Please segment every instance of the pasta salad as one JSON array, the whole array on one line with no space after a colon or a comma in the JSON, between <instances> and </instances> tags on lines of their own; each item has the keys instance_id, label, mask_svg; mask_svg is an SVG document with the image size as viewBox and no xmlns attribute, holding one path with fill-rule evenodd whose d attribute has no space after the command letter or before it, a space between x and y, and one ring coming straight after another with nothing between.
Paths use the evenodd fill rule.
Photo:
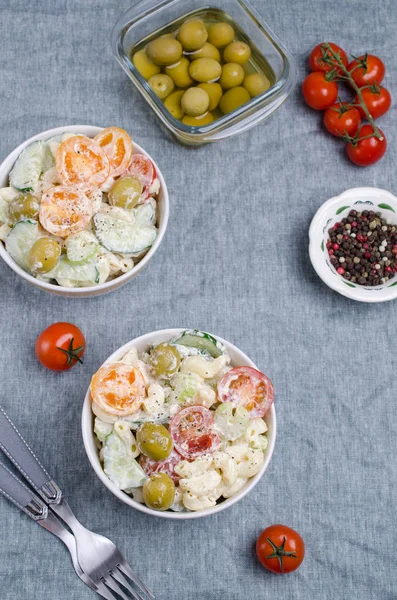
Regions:
<instances>
[{"instance_id":1,"label":"pasta salad","mask_svg":"<svg viewBox=\"0 0 397 600\"><path fill-rule=\"evenodd\" d=\"M157 236L157 202L160 186L155 167L146 155L134 153L132 141L127 131L117 127L108 127L92 138L80 134L68 133L32 143L21 152L9 175L9 186L0 189L0 240L4 242L7 251L17 264L36 278L66 287L83 287L101 284L131 270L153 244Z\"/></svg>"},{"instance_id":2,"label":"pasta salad","mask_svg":"<svg viewBox=\"0 0 397 600\"><path fill-rule=\"evenodd\" d=\"M90 389L94 422L94 432L101 463L107 477L121 490L133 496L135 500L157 510L198 511L209 508L238 493L261 469L264 462L267 445L267 425L264 417L274 401L273 385L265 375L252 367L231 365L231 359L222 344L207 333L192 330L150 348L141 354L133 347L119 361L105 364L92 377Z\"/></svg>"}]
</instances>

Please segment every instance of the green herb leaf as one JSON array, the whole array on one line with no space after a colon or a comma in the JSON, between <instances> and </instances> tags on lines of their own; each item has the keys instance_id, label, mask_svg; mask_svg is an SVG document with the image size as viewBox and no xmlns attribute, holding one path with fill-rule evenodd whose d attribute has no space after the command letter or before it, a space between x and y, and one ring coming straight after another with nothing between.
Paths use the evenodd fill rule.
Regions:
<instances>
[{"instance_id":1,"label":"green herb leaf","mask_svg":"<svg viewBox=\"0 0 397 600\"><path fill-rule=\"evenodd\" d=\"M322 240L321 247L321 248L324 253L324 240Z\"/></svg>"},{"instance_id":2,"label":"green herb leaf","mask_svg":"<svg viewBox=\"0 0 397 600\"><path fill-rule=\"evenodd\" d=\"M379 204L378 203L378 207L384 209L389 210L393 212L395 212L395 211L390 205L383 203Z\"/></svg>"},{"instance_id":3,"label":"green herb leaf","mask_svg":"<svg viewBox=\"0 0 397 600\"><path fill-rule=\"evenodd\" d=\"M352 288L355 288L356 286L346 281L343 281L344 284Z\"/></svg>"},{"instance_id":4,"label":"green herb leaf","mask_svg":"<svg viewBox=\"0 0 397 600\"><path fill-rule=\"evenodd\" d=\"M397 281L395 282L388 286L388 287L392 287L397 285Z\"/></svg>"},{"instance_id":5,"label":"green herb leaf","mask_svg":"<svg viewBox=\"0 0 397 600\"><path fill-rule=\"evenodd\" d=\"M344 206L340 207L336 212L336 215L338 215L346 209L350 208L350 206Z\"/></svg>"}]
</instances>

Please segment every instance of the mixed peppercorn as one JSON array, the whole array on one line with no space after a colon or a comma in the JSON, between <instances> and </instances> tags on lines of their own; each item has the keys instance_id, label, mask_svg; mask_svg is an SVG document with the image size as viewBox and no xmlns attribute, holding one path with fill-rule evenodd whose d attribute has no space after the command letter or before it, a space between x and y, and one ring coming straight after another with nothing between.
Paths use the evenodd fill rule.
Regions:
<instances>
[{"instance_id":1,"label":"mixed peppercorn","mask_svg":"<svg viewBox=\"0 0 397 600\"><path fill-rule=\"evenodd\" d=\"M392 279L397 271L397 226L382 217L381 213L367 210L360 212L351 209L348 216L335 224L328 232L330 237L327 243L327 248L330 261L339 274L346 280L360 285L373 286L381 285Z\"/></svg>"}]
</instances>

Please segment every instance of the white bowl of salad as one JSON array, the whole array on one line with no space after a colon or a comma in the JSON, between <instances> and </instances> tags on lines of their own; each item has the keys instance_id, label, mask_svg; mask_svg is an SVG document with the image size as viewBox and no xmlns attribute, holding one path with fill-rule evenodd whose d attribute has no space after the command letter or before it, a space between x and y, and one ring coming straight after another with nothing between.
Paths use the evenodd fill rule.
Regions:
<instances>
[{"instance_id":1,"label":"white bowl of salad","mask_svg":"<svg viewBox=\"0 0 397 600\"><path fill-rule=\"evenodd\" d=\"M241 350L223 339L199 330L168 329L147 334L127 343L110 356L94 375L85 398L82 415L82 431L85 448L92 467L104 485L116 496L128 505L149 514L174 519L190 519L211 515L231 506L246 495L258 482L266 470L273 452L276 434L276 415L273 403L274 392L272 383Z\"/></svg>"},{"instance_id":2,"label":"white bowl of salad","mask_svg":"<svg viewBox=\"0 0 397 600\"><path fill-rule=\"evenodd\" d=\"M126 131L118 127L99 127L74 125L47 130L31 138L16 148L0 165L0 255L9 266L26 281L43 290L69 297L96 296L116 289L137 275L151 259L162 241L167 225L169 210L169 201L165 181L156 163L140 146L134 143Z\"/></svg>"}]
</instances>

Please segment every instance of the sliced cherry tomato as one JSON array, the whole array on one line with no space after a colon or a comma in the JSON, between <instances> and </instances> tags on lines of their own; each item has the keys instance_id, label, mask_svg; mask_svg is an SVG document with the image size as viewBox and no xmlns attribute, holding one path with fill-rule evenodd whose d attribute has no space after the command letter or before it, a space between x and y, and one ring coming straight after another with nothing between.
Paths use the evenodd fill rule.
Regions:
<instances>
[{"instance_id":1,"label":"sliced cherry tomato","mask_svg":"<svg viewBox=\"0 0 397 600\"><path fill-rule=\"evenodd\" d=\"M93 213L93 206L91 201L80 189L59 185L51 188L42 194L40 208L39 219L42 226L45 230L56 236L64 238L85 229L89 223Z\"/></svg>"},{"instance_id":2,"label":"sliced cherry tomato","mask_svg":"<svg viewBox=\"0 0 397 600\"><path fill-rule=\"evenodd\" d=\"M92 399L102 410L112 415L125 416L131 415L139 409L144 398L145 390L144 380L140 370L124 363L112 363L102 367L96 372L92 378L90 387Z\"/></svg>"},{"instance_id":3,"label":"sliced cherry tomato","mask_svg":"<svg viewBox=\"0 0 397 600\"><path fill-rule=\"evenodd\" d=\"M357 141L354 143L347 143L347 152L351 161L357 165L362 167L372 165L381 159L386 152L387 144L386 138L381 130L379 130L383 139L381 140L374 135L374 131L372 125L366 124L361 127L359 132Z\"/></svg>"},{"instance_id":4,"label":"sliced cherry tomato","mask_svg":"<svg viewBox=\"0 0 397 600\"><path fill-rule=\"evenodd\" d=\"M83 364L83 355L85 351L86 344L84 336L80 329L71 323L63 322L58 322L51 325L40 334L36 341L35 350L38 359L44 367L51 370L58 371L63 371L71 369L77 362Z\"/></svg>"},{"instance_id":5,"label":"sliced cherry tomato","mask_svg":"<svg viewBox=\"0 0 397 600\"><path fill-rule=\"evenodd\" d=\"M110 166L110 177L115 178L122 174L126 169L130 163L133 151L131 139L129 135L124 129L117 127L109 127L102 131L94 138L101 148L103 149L109 160Z\"/></svg>"},{"instance_id":6,"label":"sliced cherry tomato","mask_svg":"<svg viewBox=\"0 0 397 600\"><path fill-rule=\"evenodd\" d=\"M380 117L388 111L391 105L391 96L388 90L381 86L374 84L367 88L367 86L361 90L363 100L371 116L375 119ZM366 118L365 112L360 105L358 109L363 117ZM356 96L355 100L355 104L359 104L359 100Z\"/></svg>"},{"instance_id":7,"label":"sliced cherry tomato","mask_svg":"<svg viewBox=\"0 0 397 600\"><path fill-rule=\"evenodd\" d=\"M59 147L56 154L56 166L62 183L66 185L70 185L78 187L84 191L88 191L100 186L109 177L110 167L108 157L96 141L85 136L79 135L66 139Z\"/></svg>"},{"instance_id":8,"label":"sliced cherry tomato","mask_svg":"<svg viewBox=\"0 0 397 600\"><path fill-rule=\"evenodd\" d=\"M139 180L143 187L143 196L147 196L150 195L150 187L156 178L156 170L151 160L146 156L142 154L133 154L131 161L127 169L122 176L131 176L135 177Z\"/></svg>"},{"instance_id":9,"label":"sliced cherry tomato","mask_svg":"<svg viewBox=\"0 0 397 600\"><path fill-rule=\"evenodd\" d=\"M195 405L184 408L174 415L170 422L170 432L173 439L175 449L185 458L190 459L194 459L204 454L215 452L220 444L220 439L212 430L214 421L212 412L208 409L202 406Z\"/></svg>"},{"instance_id":10,"label":"sliced cherry tomato","mask_svg":"<svg viewBox=\"0 0 397 600\"><path fill-rule=\"evenodd\" d=\"M358 131L361 121L360 113L358 109L349 105L341 103L337 103L325 110L324 119L324 124L329 133L338 137L341 137L347 133L349 136L354 137Z\"/></svg>"},{"instance_id":11,"label":"sliced cherry tomato","mask_svg":"<svg viewBox=\"0 0 397 600\"><path fill-rule=\"evenodd\" d=\"M383 79L385 74L385 66L381 59L374 55L366 54L354 59L348 66L351 76L359 88L376 83L379 85Z\"/></svg>"},{"instance_id":12,"label":"sliced cherry tomato","mask_svg":"<svg viewBox=\"0 0 397 600\"><path fill-rule=\"evenodd\" d=\"M175 466L184 459L174 448L169 456L165 460L161 461L156 461L142 454L139 459L139 462L146 475L150 476L155 473L164 473L170 476L176 485L179 481L180 477L175 471Z\"/></svg>"},{"instance_id":13,"label":"sliced cherry tomato","mask_svg":"<svg viewBox=\"0 0 397 600\"><path fill-rule=\"evenodd\" d=\"M333 55L321 42L312 51L309 58L309 66L312 71L321 71L328 72L335 68L338 74L344 73L343 71ZM328 42L334 52L339 55L340 59L346 68L348 64L348 57L345 51L340 47L332 42Z\"/></svg>"},{"instance_id":14,"label":"sliced cherry tomato","mask_svg":"<svg viewBox=\"0 0 397 600\"><path fill-rule=\"evenodd\" d=\"M294 571L300 566L303 561L305 553L305 547L304 542L300 534L293 529L281 524L276 524L265 529L258 538L256 545L256 554L263 567L274 573L281 574L285 574Z\"/></svg>"},{"instance_id":15,"label":"sliced cherry tomato","mask_svg":"<svg viewBox=\"0 0 397 600\"><path fill-rule=\"evenodd\" d=\"M220 402L230 402L236 406L243 406L248 412L251 418L260 417L264 416L273 403L274 399L274 390L272 382L262 372L250 367L242 366L229 370L217 385L218 398Z\"/></svg>"},{"instance_id":16,"label":"sliced cherry tomato","mask_svg":"<svg viewBox=\"0 0 397 600\"><path fill-rule=\"evenodd\" d=\"M338 95L338 84L334 81L328 81L324 72L317 71L309 74L305 79L302 86L302 90L305 101L310 107L316 110L324 110L331 106L336 102Z\"/></svg>"}]
</instances>

